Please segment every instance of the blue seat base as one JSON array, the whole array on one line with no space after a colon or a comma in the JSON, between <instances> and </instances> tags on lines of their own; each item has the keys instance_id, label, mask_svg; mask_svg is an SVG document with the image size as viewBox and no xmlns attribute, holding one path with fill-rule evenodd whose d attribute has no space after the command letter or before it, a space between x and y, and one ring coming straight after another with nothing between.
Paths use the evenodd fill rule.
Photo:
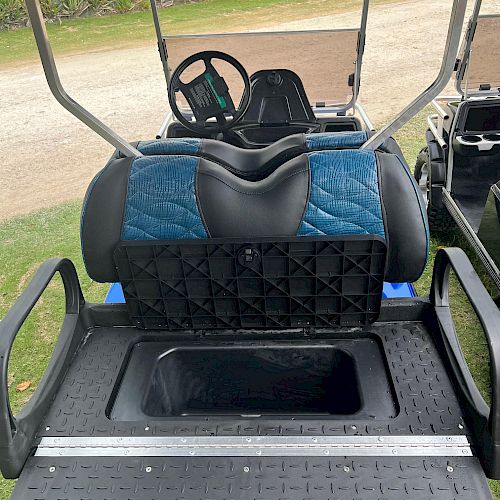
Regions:
<instances>
[{"instance_id":1,"label":"blue seat base","mask_svg":"<svg viewBox=\"0 0 500 500\"><path fill-rule=\"evenodd\" d=\"M385 282L383 290L383 299L410 298L417 296L415 289L411 283L400 283L394 284ZM125 303L125 300L122 287L120 283L113 283L109 289L105 299L105 303Z\"/></svg>"}]
</instances>

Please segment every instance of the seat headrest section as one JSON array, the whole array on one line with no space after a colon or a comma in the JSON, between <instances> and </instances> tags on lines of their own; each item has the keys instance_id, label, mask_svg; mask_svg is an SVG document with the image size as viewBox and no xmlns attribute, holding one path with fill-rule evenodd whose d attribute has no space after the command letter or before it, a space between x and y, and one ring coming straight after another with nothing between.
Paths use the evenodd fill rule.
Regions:
<instances>
[{"instance_id":1,"label":"seat headrest section","mask_svg":"<svg viewBox=\"0 0 500 500\"><path fill-rule=\"evenodd\" d=\"M253 182L238 177L220 165L200 157L175 155L114 159L97 175L88 190L82 214L82 249L88 273L95 281L110 282L118 280L112 256L116 247L121 240L162 240L243 237L247 238L328 235L372 234L384 238L388 246L387 280L394 282L413 281L419 277L426 263L428 240L425 211L418 188L405 165L395 156L388 153L359 150L334 150L303 154L285 163L264 179Z\"/></svg>"}]
</instances>

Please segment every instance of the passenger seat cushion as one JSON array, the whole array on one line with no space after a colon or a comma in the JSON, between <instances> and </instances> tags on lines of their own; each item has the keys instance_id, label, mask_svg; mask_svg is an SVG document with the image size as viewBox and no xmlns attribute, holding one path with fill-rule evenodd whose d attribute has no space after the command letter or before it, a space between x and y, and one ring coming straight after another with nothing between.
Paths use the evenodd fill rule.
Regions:
<instances>
[{"instance_id":1,"label":"passenger seat cushion","mask_svg":"<svg viewBox=\"0 0 500 500\"><path fill-rule=\"evenodd\" d=\"M319 152L308 154L311 175L310 195L304 219L297 234L303 236L364 234L371 234L385 238L385 232L378 181L378 175L376 158L374 153L369 151L339 150L340 151Z\"/></svg>"},{"instance_id":2,"label":"passenger seat cushion","mask_svg":"<svg viewBox=\"0 0 500 500\"><path fill-rule=\"evenodd\" d=\"M331 132L308 134L305 137L306 148L310 151L319 151L331 149L350 148L355 149L360 147L368 138L368 133L365 131L347 131L343 132Z\"/></svg>"},{"instance_id":3,"label":"passenger seat cushion","mask_svg":"<svg viewBox=\"0 0 500 500\"><path fill-rule=\"evenodd\" d=\"M171 154L176 155L198 155L202 145L202 139L196 138L175 138L161 139L150 141L141 141L137 144L137 148L142 154L147 156L152 155L167 155Z\"/></svg>"},{"instance_id":4,"label":"passenger seat cushion","mask_svg":"<svg viewBox=\"0 0 500 500\"><path fill-rule=\"evenodd\" d=\"M89 188L82 213L82 248L87 271L92 279L103 282L118 280L112 254L121 240L141 241L231 237L258 238L265 237L373 235L385 239L388 246L386 280L392 282L414 281L421 275L426 262L429 240L425 208L418 188L407 166L396 156L390 153L343 149L302 154L284 164L260 181L249 181L236 176L220 165L201 157L173 155L114 159L96 177Z\"/></svg>"}]
</instances>

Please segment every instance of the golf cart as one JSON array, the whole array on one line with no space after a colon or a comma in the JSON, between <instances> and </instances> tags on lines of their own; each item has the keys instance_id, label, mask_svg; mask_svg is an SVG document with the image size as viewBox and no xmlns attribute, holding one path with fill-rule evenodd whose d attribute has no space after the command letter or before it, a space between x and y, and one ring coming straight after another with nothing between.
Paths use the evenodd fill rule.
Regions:
<instances>
[{"instance_id":1,"label":"golf cart","mask_svg":"<svg viewBox=\"0 0 500 500\"><path fill-rule=\"evenodd\" d=\"M498 404L500 314L461 249L442 249L436 257L430 298L414 297L382 300L384 282L405 283L417 280L426 265L429 237L421 193L391 136L444 89L454 67L468 0L454 0L441 70L435 82L385 127L370 135L367 130L320 130L325 125L312 110L303 77L281 65L251 74L234 56L208 48L178 65L169 79L170 102L175 117L157 140L128 143L67 95L59 81L38 0L27 0L26 4L49 86L59 102L118 150L89 186L82 211L81 244L87 273L96 281L121 284L125 303L86 303L73 264L67 259L47 260L0 324L0 469L6 478L19 478L12 497L22 499L391 499L490 499L486 476L500 478L500 427ZM8 363L12 345L22 324L56 273L62 277L66 295L66 314L51 362L34 395L17 416L11 413L8 392ZM448 276L453 268L482 324L491 355L492 406L483 401L464 360L448 304ZM228 62L243 80L241 99L237 98L213 60ZM202 61L201 73L181 78L188 65ZM190 119L176 103L179 92L192 110ZM347 123L341 111L327 121ZM255 115L246 115L258 98L260 103ZM299 100L304 114L294 114ZM265 115L274 126L258 122ZM303 128L288 135L283 128Z\"/></svg>"},{"instance_id":2,"label":"golf cart","mask_svg":"<svg viewBox=\"0 0 500 500\"><path fill-rule=\"evenodd\" d=\"M465 236L481 260L496 286L500 289L500 66L498 33L500 29L500 15L480 15L481 0L477 1L465 35L455 72L455 82L459 97L441 96L432 102L437 113L428 117L429 128L426 135L427 147L422 150L416 164L415 175L428 206L429 224L432 231L440 232L459 229Z\"/></svg>"}]
</instances>

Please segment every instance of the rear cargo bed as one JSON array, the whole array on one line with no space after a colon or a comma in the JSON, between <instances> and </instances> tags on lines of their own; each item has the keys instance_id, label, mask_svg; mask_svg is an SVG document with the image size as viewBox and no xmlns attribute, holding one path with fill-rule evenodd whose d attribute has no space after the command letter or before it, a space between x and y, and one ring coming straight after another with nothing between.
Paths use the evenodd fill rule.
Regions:
<instances>
[{"instance_id":1,"label":"rear cargo bed","mask_svg":"<svg viewBox=\"0 0 500 500\"><path fill-rule=\"evenodd\" d=\"M212 333L202 336L190 333L160 333L120 327L101 327L93 329L72 363L40 428L39 436L120 436L233 435L286 434L291 435L312 434L335 435L412 435L465 435L462 412L445 369L427 328L421 322L375 323L369 327L318 331L306 336L300 331L266 333L236 332L232 335ZM399 409L395 417L358 419L355 415L343 419L278 417L244 418L210 416L204 417L175 417L157 420L151 417L144 420L144 426L136 421L121 421L109 418L120 383L127 376L126 369L133 347L168 341L172 346L212 347L223 342L227 345L291 345L328 345L343 339L375 338L383 351L390 379ZM154 365L143 366L152 375Z\"/></svg>"},{"instance_id":2,"label":"rear cargo bed","mask_svg":"<svg viewBox=\"0 0 500 500\"><path fill-rule=\"evenodd\" d=\"M356 499L403 498L470 499L491 498L484 474L467 441L469 435L458 400L428 328L423 321L381 321L369 327L331 330L213 333L208 334L153 332L124 327L93 327L69 368L38 433L36 455L29 458L14 493L14 499L201 499L256 498L263 499ZM153 402L166 396L161 391L152 396L130 386L129 399L137 398L136 406L144 416L120 416L119 402L138 361L133 350L146 348L165 353L196 349L212 353L216 341L218 347L245 349L316 346L327 350L341 342L343 352L363 341L380 350L380 358L372 357L373 364L384 362L390 393L385 395L393 402L392 411L379 413L363 411L366 401L362 396L358 407L347 405L347 414L341 415L322 411L318 414L281 414L273 412L251 417L242 409L204 415L180 414L158 416L158 407ZM155 360L166 360L157 354L142 366L151 376L141 378L154 386ZM363 378L372 369L366 355L364 366L354 357L353 369ZM425 307L417 300L407 301L406 310L423 318ZM396 308L384 319L396 318L403 308ZM198 363L199 381L203 380L204 367Z\"/></svg>"}]
</instances>

